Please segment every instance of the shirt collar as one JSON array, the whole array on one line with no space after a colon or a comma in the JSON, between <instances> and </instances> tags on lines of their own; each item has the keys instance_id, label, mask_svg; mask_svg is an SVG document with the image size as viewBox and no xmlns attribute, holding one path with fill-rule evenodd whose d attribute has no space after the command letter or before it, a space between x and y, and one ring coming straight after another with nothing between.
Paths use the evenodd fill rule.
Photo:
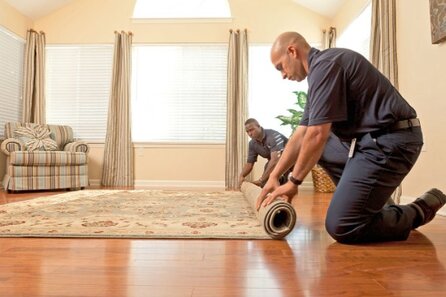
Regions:
<instances>
[{"instance_id":1,"label":"shirt collar","mask_svg":"<svg viewBox=\"0 0 446 297\"><path fill-rule=\"evenodd\" d=\"M315 48L313 46L310 50L308 58L308 68L309 66L308 72L311 72L311 66L316 57L320 52L321 51Z\"/></svg>"}]
</instances>

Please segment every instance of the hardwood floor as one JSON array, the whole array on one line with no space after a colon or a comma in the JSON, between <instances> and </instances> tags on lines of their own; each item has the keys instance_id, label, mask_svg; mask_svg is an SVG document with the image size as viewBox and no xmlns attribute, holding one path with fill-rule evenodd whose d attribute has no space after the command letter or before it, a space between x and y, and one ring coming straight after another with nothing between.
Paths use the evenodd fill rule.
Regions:
<instances>
[{"instance_id":1,"label":"hardwood floor","mask_svg":"<svg viewBox=\"0 0 446 297\"><path fill-rule=\"evenodd\" d=\"M245 296L281 297L296 296L446 296L446 218L437 216L431 223L412 233L407 241L362 245L344 245L334 242L324 230L324 217L331 195L301 191L299 198L293 202L298 214L298 221L295 230L284 240L159 240L0 238L0 297L17 296L31 297L36 296L96 296L211 297L226 296L230 297ZM0 204L9 203L41 196L61 193L51 192L8 194L1 192Z\"/></svg>"}]
</instances>

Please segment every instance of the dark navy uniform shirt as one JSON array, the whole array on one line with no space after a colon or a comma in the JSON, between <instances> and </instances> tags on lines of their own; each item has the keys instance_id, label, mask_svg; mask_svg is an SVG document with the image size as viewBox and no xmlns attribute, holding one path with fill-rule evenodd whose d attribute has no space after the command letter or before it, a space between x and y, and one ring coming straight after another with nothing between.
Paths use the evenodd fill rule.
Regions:
<instances>
[{"instance_id":1,"label":"dark navy uniform shirt","mask_svg":"<svg viewBox=\"0 0 446 297\"><path fill-rule=\"evenodd\" d=\"M387 78L382 74L366 59L362 55L347 49L333 48L322 51L312 48L309 53L308 94L308 99L301 125L309 126L322 124L331 122L334 134L341 138L350 139L362 134L383 129L400 120L416 118L416 112L393 86Z\"/></svg>"},{"instance_id":2,"label":"dark navy uniform shirt","mask_svg":"<svg viewBox=\"0 0 446 297\"><path fill-rule=\"evenodd\" d=\"M277 131L270 129L263 129L262 127L263 133L263 138L261 142L254 139L251 139L249 143L249 150L248 154L247 163L256 163L258 155L262 156L263 158L270 159L271 152L283 151L286 144L289 139Z\"/></svg>"}]
</instances>

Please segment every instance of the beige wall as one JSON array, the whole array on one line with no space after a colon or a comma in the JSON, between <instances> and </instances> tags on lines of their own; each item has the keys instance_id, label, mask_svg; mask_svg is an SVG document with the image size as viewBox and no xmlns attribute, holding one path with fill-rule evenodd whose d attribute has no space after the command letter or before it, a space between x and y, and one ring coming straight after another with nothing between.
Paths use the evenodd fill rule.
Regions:
<instances>
[{"instance_id":1,"label":"beige wall","mask_svg":"<svg viewBox=\"0 0 446 297\"><path fill-rule=\"evenodd\" d=\"M112 43L114 39L114 30L131 30L134 34L133 43L162 42L228 42L228 29L233 28L247 28L249 32L249 41L254 42L271 42L275 36L284 31L291 30L299 30L308 37L310 42L319 42L321 38L320 30L328 24L327 19L300 6L289 0L229 0L234 22L214 23L133 23L131 17L135 0L124 1L120 0L76 0L50 15L35 22L36 28L47 33L47 43Z\"/></svg>"},{"instance_id":2,"label":"beige wall","mask_svg":"<svg viewBox=\"0 0 446 297\"><path fill-rule=\"evenodd\" d=\"M201 183L214 187L224 186L224 162L225 156L224 145L196 145L190 144L184 145L152 144L154 145L135 144L134 150L135 162L135 176L137 184L150 186L158 184L165 185L174 185L180 181L195 181L196 186ZM95 183L100 179L103 161L103 144L92 144L89 156L89 174Z\"/></svg>"},{"instance_id":3,"label":"beige wall","mask_svg":"<svg viewBox=\"0 0 446 297\"><path fill-rule=\"evenodd\" d=\"M429 1L411 1L397 0L397 24L399 75L399 87L402 94L417 111L422 124L425 143L425 147L415 167L403 184L404 195L415 196L432 187L437 187L446 191L445 167L446 163L446 135L445 131L446 125L446 117L443 113L446 109L445 91L446 49L446 41L439 45L431 44Z\"/></svg>"},{"instance_id":4,"label":"beige wall","mask_svg":"<svg viewBox=\"0 0 446 297\"><path fill-rule=\"evenodd\" d=\"M17 11L8 4L2 0L0 0L0 25L4 27L18 35L26 39L26 34L27 30L31 28L33 24L32 20L24 16Z\"/></svg>"},{"instance_id":5,"label":"beige wall","mask_svg":"<svg viewBox=\"0 0 446 297\"><path fill-rule=\"evenodd\" d=\"M35 22L35 29L45 31L48 44L112 43L114 39L114 30L128 30L134 33L134 43L227 42L229 28L248 28L249 42L271 43L277 35L284 31L299 30L313 43L321 43L321 29L328 27L329 20L288 0L230 0L231 10L234 18L232 22L211 23L133 23L130 18L134 1L111 0L77 0L50 15ZM149 145L135 144L135 179L139 185L171 185L183 181L200 186L223 186L225 174L225 156L224 145ZM94 184L98 182L101 175L103 160L103 145L94 144L90 154L90 177Z\"/></svg>"}]
</instances>

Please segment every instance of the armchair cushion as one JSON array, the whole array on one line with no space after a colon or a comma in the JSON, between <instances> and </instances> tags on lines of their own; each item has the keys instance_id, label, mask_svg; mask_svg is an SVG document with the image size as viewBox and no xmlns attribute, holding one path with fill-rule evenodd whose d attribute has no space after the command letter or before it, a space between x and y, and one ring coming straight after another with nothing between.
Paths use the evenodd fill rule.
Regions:
<instances>
[{"instance_id":1,"label":"armchair cushion","mask_svg":"<svg viewBox=\"0 0 446 297\"><path fill-rule=\"evenodd\" d=\"M58 149L58 146L55 140L51 139L50 136L51 132L47 127L37 124L33 124L28 126L18 127L14 132L14 136L23 142L24 146L27 151L37 151L35 150L44 151L53 151Z\"/></svg>"}]
</instances>

